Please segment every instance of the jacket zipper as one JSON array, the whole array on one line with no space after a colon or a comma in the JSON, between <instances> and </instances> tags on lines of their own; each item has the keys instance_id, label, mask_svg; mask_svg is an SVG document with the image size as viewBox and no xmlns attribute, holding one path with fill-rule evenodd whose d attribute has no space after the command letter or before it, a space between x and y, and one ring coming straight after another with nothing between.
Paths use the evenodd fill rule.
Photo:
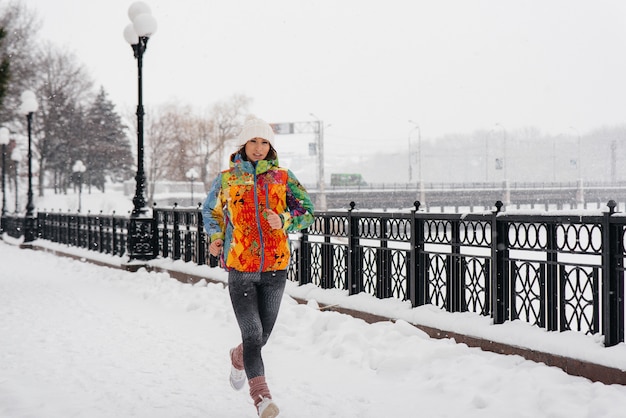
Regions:
<instances>
[{"instance_id":1,"label":"jacket zipper","mask_svg":"<svg viewBox=\"0 0 626 418\"><path fill-rule=\"evenodd\" d=\"M262 214L260 212L257 182L256 166L255 165L254 182L254 197L255 209L257 216L257 229L258 229L261 251L259 272L263 272L265 252L264 251L264 242L262 229L261 224L261 218Z\"/></svg>"}]
</instances>

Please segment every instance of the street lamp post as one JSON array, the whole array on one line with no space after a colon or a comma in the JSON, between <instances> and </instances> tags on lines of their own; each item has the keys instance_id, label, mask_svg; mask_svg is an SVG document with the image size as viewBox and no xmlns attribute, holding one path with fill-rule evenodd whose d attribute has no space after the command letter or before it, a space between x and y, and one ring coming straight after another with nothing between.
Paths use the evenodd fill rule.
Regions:
<instances>
[{"instance_id":1,"label":"street lamp post","mask_svg":"<svg viewBox=\"0 0 626 418\"><path fill-rule=\"evenodd\" d=\"M418 135L418 149L417 153L418 167L418 181L419 199L421 203L425 202L425 197L424 184L422 176L422 151L421 130L420 125L416 122L412 120L407 121L415 126L413 130L417 129ZM409 181L411 181L412 173L411 166L411 162L410 147L409 150ZM409 146L410 144L410 134L409 136Z\"/></svg>"},{"instance_id":2,"label":"street lamp post","mask_svg":"<svg viewBox=\"0 0 626 418\"><path fill-rule=\"evenodd\" d=\"M38 105L35 93L29 90L25 90L21 96L21 100L20 113L26 115L28 130L28 187L26 213L24 221L24 242L29 243L35 240L36 230L36 222L34 214L34 208L32 182L32 120L34 112L38 110Z\"/></svg>"},{"instance_id":3,"label":"street lamp post","mask_svg":"<svg viewBox=\"0 0 626 418\"><path fill-rule=\"evenodd\" d=\"M412 161L411 138L413 131L418 128L416 126L409 131L408 140L408 182L411 183L412 181Z\"/></svg>"},{"instance_id":4,"label":"street lamp post","mask_svg":"<svg viewBox=\"0 0 626 418\"><path fill-rule=\"evenodd\" d=\"M72 169L75 174L77 175L79 186L78 210L79 214L81 212L82 204L82 174L86 171L86 167L81 160L77 160L74 164Z\"/></svg>"},{"instance_id":5,"label":"street lamp post","mask_svg":"<svg viewBox=\"0 0 626 418\"><path fill-rule=\"evenodd\" d=\"M506 129L499 123L494 124L502 129L503 137L503 156L502 160L503 172L503 181L504 195L503 200L505 205L509 205L511 201L510 200L510 191L508 178L507 171L509 163L507 156L507 140Z\"/></svg>"},{"instance_id":6,"label":"street lamp post","mask_svg":"<svg viewBox=\"0 0 626 418\"><path fill-rule=\"evenodd\" d=\"M577 159L578 184L577 187L577 203L584 205L585 203L584 188L584 184L582 174L582 138L580 132L575 127L571 126L569 127L576 132L578 140L577 153L578 154Z\"/></svg>"},{"instance_id":7,"label":"street lamp post","mask_svg":"<svg viewBox=\"0 0 626 418\"><path fill-rule=\"evenodd\" d=\"M5 183L6 169L6 146L9 142L9 130L5 127L0 127L0 143L2 146L2 205L0 221L0 235L5 231L6 213L6 187Z\"/></svg>"},{"instance_id":8,"label":"street lamp post","mask_svg":"<svg viewBox=\"0 0 626 418\"><path fill-rule=\"evenodd\" d=\"M190 181L191 201L191 206L194 206L194 182L198 175L197 171L193 168L191 168L186 172L186 176Z\"/></svg>"},{"instance_id":9,"label":"street lamp post","mask_svg":"<svg viewBox=\"0 0 626 418\"><path fill-rule=\"evenodd\" d=\"M504 127L499 123L496 123L495 126L497 126L502 129L503 137L503 157L502 161L503 169L503 175L505 183L508 180L507 171L508 162L507 157L507 142L506 131Z\"/></svg>"},{"instance_id":10,"label":"street lamp post","mask_svg":"<svg viewBox=\"0 0 626 418\"><path fill-rule=\"evenodd\" d=\"M411 147L411 136L413 131L417 130L418 134L418 148L417 153L418 159L417 157L418 163L418 180L420 184L422 181L422 175L421 152L422 148L421 139L421 130L419 124L411 120L407 121L415 126L410 132L409 135L409 182L413 181L412 180Z\"/></svg>"},{"instance_id":11,"label":"street lamp post","mask_svg":"<svg viewBox=\"0 0 626 418\"><path fill-rule=\"evenodd\" d=\"M582 179L582 154L581 150L582 142L582 138L580 133L575 127L571 126L569 128L574 131L576 132L578 142L577 145L577 164L578 178L580 182Z\"/></svg>"},{"instance_id":12,"label":"street lamp post","mask_svg":"<svg viewBox=\"0 0 626 418\"><path fill-rule=\"evenodd\" d=\"M22 155L17 146L13 150L11 154L11 160L13 161L15 178L14 176L15 203L15 208L14 213L19 213L18 196L19 196L18 191L18 165L22 158Z\"/></svg>"},{"instance_id":13,"label":"street lamp post","mask_svg":"<svg viewBox=\"0 0 626 418\"><path fill-rule=\"evenodd\" d=\"M132 23L127 26L124 31L124 37L131 46L137 62L138 77L137 134L137 160L136 187L129 227L129 255L131 260L135 259L148 260L156 257L155 226L152 217L147 216L149 211L146 204L145 193L146 178L144 168L144 162L143 119L144 115L143 102L142 70L143 58L149 38L157 30L157 24L147 4L140 1L131 4L128 10L128 15Z\"/></svg>"},{"instance_id":14,"label":"street lamp post","mask_svg":"<svg viewBox=\"0 0 626 418\"><path fill-rule=\"evenodd\" d=\"M310 112L310 115L317 119L316 121L317 125L316 129L317 137L318 166L318 186L319 196L317 204L317 209L322 211L326 210L327 206L325 191L324 168L324 125L322 120L314 114Z\"/></svg>"}]
</instances>

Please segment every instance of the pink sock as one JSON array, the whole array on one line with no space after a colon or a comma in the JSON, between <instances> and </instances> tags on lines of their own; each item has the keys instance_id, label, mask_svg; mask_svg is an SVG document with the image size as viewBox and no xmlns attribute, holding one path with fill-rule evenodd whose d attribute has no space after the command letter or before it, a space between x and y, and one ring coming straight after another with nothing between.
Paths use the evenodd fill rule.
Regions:
<instances>
[{"instance_id":1,"label":"pink sock","mask_svg":"<svg viewBox=\"0 0 626 418\"><path fill-rule=\"evenodd\" d=\"M259 376L249 380L250 395L254 402L256 407L261 402L262 398L272 398L268 387L266 383L265 376Z\"/></svg>"},{"instance_id":2,"label":"pink sock","mask_svg":"<svg viewBox=\"0 0 626 418\"><path fill-rule=\"evenodd\" d=\"M231 356L231 360L232 364L235 368L239 370L243 370L244 368L243 357L243 348L242 344L240 344L232 351Z\"/></svg>"}]
</instances>

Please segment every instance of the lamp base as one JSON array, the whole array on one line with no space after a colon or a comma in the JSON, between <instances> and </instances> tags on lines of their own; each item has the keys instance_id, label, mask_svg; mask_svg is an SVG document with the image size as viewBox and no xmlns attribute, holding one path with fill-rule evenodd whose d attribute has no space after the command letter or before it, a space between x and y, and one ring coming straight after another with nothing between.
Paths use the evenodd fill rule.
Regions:
<instances>
[{"instance_id":1,"label":"lamp base","mask_svg":"<svg viewBox=\"0 0 626 418\"><path fill-rule=\"evenodd\" d=\"M131 216L128 229L128 249L130 260L148 260L155 259L158 251L157 240L157 231L156 220L151 217L137 217Z\"/></svg>"},{"instance_id":2,"label":"lamp base","mask_svg":"<svg viewBox=\"0 0 626 418\"><path fill-rule=\"evenodd\" d=\"M34 241L38 237L37 226L37 218L33 216L26 216L24 219L24 242L27 243Z\"/></svg>"}]
</instances>

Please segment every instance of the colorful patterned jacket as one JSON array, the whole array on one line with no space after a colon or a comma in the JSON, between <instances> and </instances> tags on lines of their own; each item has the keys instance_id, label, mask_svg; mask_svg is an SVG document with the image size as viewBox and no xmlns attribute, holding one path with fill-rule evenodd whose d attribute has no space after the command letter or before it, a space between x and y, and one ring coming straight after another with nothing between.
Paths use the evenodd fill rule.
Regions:
<instances>
[{"instance_id":1,"label":"colorful patterned jacket","mask_svg":"<svg viewBox=\"0 0 626 418\"><path fill-rule=\"evenodd\" d=\"M245 160L237 153L231 156L230 168L220 173L214 181L203 205L202 212L205 229L211 240L224 239L224 267L244 272L261 272L287 269L289 263L290 251L287 233L304 229L313 223L313 205L307 192L290 170L279 167L277 160L261 160L255 164ZM267 221L265 211L266 207L279 214L283 221L283 229L272 229Z\"/></svg>"}]
</instances>

